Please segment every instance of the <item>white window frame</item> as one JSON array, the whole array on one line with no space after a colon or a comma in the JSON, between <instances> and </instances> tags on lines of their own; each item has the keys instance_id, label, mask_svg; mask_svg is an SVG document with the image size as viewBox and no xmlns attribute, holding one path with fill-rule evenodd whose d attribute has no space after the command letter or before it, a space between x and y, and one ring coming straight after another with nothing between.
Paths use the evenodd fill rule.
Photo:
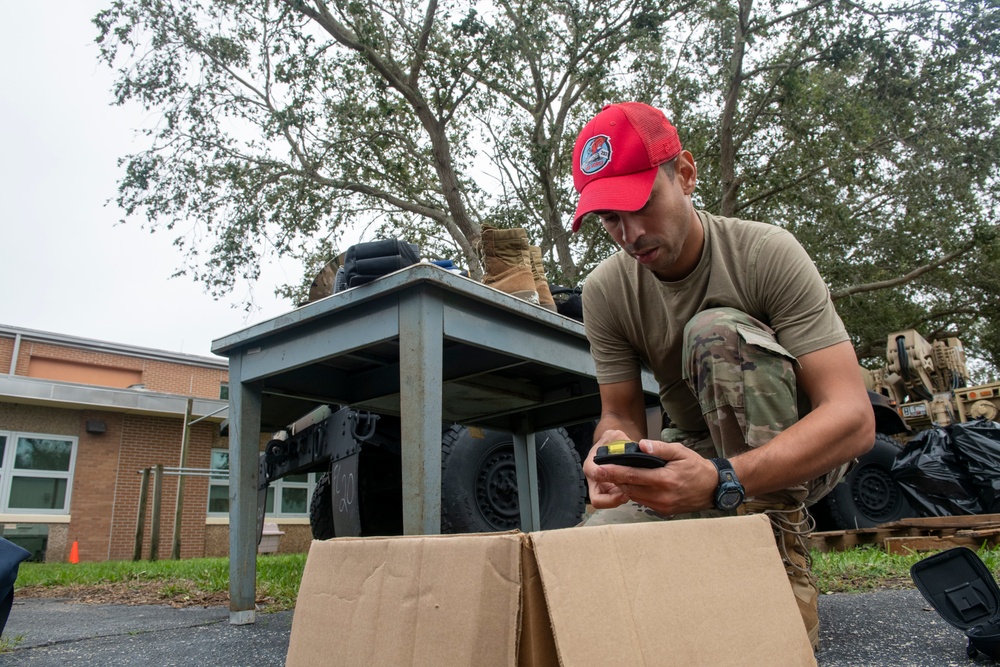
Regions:
<instances>
[{"instance_id":1,"label":"white window frame","mask_svg":"<svg viewBox=\"0 0 1000 667\"><path fill-rule=\"evenodd\" d=\"M281 478L271 483L269 488L273 490L274 506L276 511L266 513L266 518L284 519L295 518L309 518L309 507L315 488L317 473L307 473L307 482L291 482ZM280 511L283 489L301 489L306 488L306 508L304 513L288 513ZM226 488L228 498L229 477L227 473L224 477L209 476L209 490L206 508L211 499L211 487L216 486ZM228 517L228 512L215 512L207 508L207 517L213 518ZM213 448L211 452L212 456L217 452L231 453L228 448ZM211 457L209 465L211 468Z\"/></svg>"},{"instance_id":2,"label":"white window frame","mask_svg":"<svg viewBox=\"0 0 1000 667\"><path fill-rule=\"evenodd\" d=\"M0 431L0 436L6 437L3 456L0 462L0 513L12 515L24 514L62 516L70 514L72 492L78 446L78 438L74 436L28 432ZM14 476L48 479L66 479L66 489L63 509L10 508L10 497L12 481ZM15 468L17 444L20 438L57 440L71 443L70 459L67 471L29 470Z\"/></svg>"}]
</instances>

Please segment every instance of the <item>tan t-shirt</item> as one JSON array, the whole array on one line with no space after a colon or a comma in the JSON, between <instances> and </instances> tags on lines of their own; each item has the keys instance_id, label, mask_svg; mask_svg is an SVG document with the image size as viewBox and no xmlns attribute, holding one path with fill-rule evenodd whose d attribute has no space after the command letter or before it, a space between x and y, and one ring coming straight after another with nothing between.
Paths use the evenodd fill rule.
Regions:
<instances>
[{"instance_id":1,"label":"tan t-shirt","mask_svg":"<svg viewBox=\"0 0 1000 667\"><path fill-rule=\"evenodd\" d=\"M601 263L586 280L583 292L584 324L595 362L599 384L627 381L640 375L640 362L652 371L660 386L660 398L664 409L675 426L692 432L706 428L697 400L683 381L681 367L683 330L687 322L698 313L709 308L731 307L744 312L773 328L779 342L791 355L798 356L850 339L835 310L828 289L807 253L790 233L773 225L719 217L698 211L706 235L703 254L695 270L681 281L663 282L622 250Z\"/></svg>"}]
</instances>

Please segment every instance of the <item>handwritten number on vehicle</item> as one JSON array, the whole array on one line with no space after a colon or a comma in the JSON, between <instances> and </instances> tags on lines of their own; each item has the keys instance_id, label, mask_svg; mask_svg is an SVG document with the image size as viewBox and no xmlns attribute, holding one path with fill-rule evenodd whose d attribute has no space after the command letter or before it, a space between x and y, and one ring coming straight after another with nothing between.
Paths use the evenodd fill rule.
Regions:
<instances>
[{"instance_id":1,"label":"handwritten number on vehicle","mask_svg":"<svg viewBox=\"0 0 1000 667\"><path fill-rule=\"evenodd\" d=\"M343 514L349 513L350 506L354 504L356 497L356 486L354 472L343 472L339 463L333 467L331 474L333 485L333 505L336 511Z\"/></svg>"}]
</instances>

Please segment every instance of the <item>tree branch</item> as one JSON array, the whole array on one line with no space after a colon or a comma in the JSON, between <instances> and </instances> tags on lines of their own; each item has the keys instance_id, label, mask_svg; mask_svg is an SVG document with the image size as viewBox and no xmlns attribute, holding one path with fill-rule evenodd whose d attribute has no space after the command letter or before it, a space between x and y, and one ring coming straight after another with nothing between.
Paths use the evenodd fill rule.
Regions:
<instances>
[{"instance_id":1,"label":"tree branch","mask_svg":"<svg viewBox=\"0 0 1000 667\"><path fill-rule=\"evenodd\" d=\"M815 0L815 1L803 7L783 15L777 17L767 22L749 26L748 31L748 35L754 32L763 31L773 26L786 21L790 19L808 12L818 7L828 4L831 0Z\"/></svg>"},{"instance_id":2,"label":"tree branch","mask_svg":"<svg viewBox=\"0 0 1000 667\"><path fill-rule=\"evenodd\" d=\"M434 21L437 7L437 0L430 0L425 11L424 21L416 44L414 48L415 54L411 65L409 77L409 82L411 86L416 87L418 83L419 74L427 55L426 51Z\"/></svg>"},{"instance_id":3,"label":"tree branch","mask_svg":"<svg viewBox=\"0 0 1000 667\"><path fill-rule=\"evenodd\" d=\"M832 164L844 158L839 158L835 160L822 162L815 167L806 171L791 181L782 184L740 203L735 210L739 211L761 200L767 199L800 183L825 170ZM926 128L903 137L887 137L873 142L854 151L851 156L858 156L896 141L905 141L924 133L934 128Z\"/></svg>"},{"instance_id":4,"label":"tree branch","mask_svg":"<svg viewBox=\"0 0 1000 667\"><path fill-rule=\"evenodd\" d=\"M896 287L912 281L921 276L946 264L969 251L977 244L973 241L966 244L934 261L915 269L907 274L892 279L848 287L843 289L831 292L831 298L835 301L857 294L869 292Z\"/></svg>"}]
</instances>

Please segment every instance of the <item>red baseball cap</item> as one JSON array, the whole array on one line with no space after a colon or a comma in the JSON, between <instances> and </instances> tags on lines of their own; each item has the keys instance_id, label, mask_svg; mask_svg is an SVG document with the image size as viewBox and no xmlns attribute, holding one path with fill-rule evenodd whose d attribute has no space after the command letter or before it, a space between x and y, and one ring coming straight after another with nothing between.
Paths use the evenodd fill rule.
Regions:
<instances>
[{"instance_id":1,"label":"red baseball cap","mask_svg":"<svg viewBox=\"0 0 1000 667\"><path fill-rule=\"evenodd\" d=\"M649 198L659 165L676 157L681 151L681 144L676 129L661 111L643 103L628 102L607 105L580 132L576 141L573 157L574 187L581 194L572 226L573 233L579 229L583 217L592 211L609 210L634 211L643 207Z\"/></svg>"}]
</instances>

